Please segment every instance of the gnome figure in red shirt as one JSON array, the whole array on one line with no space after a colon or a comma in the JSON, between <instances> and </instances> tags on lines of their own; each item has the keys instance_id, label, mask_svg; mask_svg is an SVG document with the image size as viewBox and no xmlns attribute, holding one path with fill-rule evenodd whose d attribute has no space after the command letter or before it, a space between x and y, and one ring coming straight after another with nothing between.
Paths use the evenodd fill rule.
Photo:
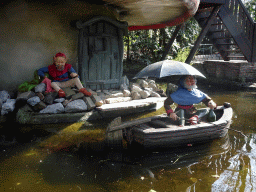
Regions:
<instances>
[{"instance_id":1,"label":"gnome figure in red shirt","mask_svg":"<svg viewBox=\"0 0 256 192\"><path fill-rule=\"evenodd\" d=\"M38 70L38 75L43 78L47 80L49 82L51 82L51 86L54 90L58 92L59 97L65 97L65 92L61 89L63 88L75 86L80 90L78 91L82 93L86 96L91 96L92 94L83 87L77 73L76 72L71 65L66 63L67 62L67 58L65 54L63 53L58 53L53 57L54 62L53 64L48 66L49 67L44 67ZM50 79L47 78L44 73L49 73L50 77Z\"/></svg>"}]
</instances>

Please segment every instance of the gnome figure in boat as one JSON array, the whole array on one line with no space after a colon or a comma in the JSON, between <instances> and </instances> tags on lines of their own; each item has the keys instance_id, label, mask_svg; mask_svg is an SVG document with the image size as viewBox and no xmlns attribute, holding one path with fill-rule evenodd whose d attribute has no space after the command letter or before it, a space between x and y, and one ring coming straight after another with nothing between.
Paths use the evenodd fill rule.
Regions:
<instances>
[{"instance_id":1,"label":"gnome figure in boat","mask_svg":"<svg viewBox=\"0 0 256 192\"><path fill-rule=\"evenodd\" d=\"M195 124L198 122L198 118L208 114L210 116L215 115L209 113L213 113L213 109L217 107L216 103L206 94L201 91L197 89L196 82L197 82L195 76L189 75L185 75L180 78L178 88L175 92L170 94L164 103L164 106L168 116L179 124L179 126L184 126L185 124L185 120L187 119L190 124ZM211 109L209 110L210 109L197 110L193 105L193 104L197 104L199 103L202 102ZM178 104L177 108L176 108L174 112L170 106L174 103Z\"/></svg>"},{"instance_id":2,"label":"gnome figure in boat","mask_svg":"<svg viewBox=\"0 0 256 192\"><path fill-rule=\"evenodd\" d=\"M181 76L178 87L177 91L171 94L167 94L168 98L164 101L164 106L169 117L175 121L179 123L180 127L185 125L185 120L189 120L190 123L193 124L197 123L199 118L209 113L208 117L209 116L214 116L213 109L217 107L215 101L214 103L209 96L197 89L195 76L206 78L202 73L192 66L188 64L182 62L170 60L164 60L152 64L142 69L139 73L135 75L134 79L143 78L150 78L148 77L159 78L177 76ZM202 102L211 109L205 109L204 111L200 110L197 111L193 105L199 103ZM174 113L170 105L174 103L179 104ZM214 121L214 117L209 121Z\"/></svg>"}]
</instances>

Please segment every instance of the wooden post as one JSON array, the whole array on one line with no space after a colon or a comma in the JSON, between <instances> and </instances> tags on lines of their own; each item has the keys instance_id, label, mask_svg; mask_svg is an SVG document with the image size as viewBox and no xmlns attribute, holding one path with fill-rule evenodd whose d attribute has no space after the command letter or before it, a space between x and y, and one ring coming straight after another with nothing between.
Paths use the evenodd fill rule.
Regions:
<instances>
[{"instance_id":1,"label":"wooden post","mask_svg":"<svg viewBox=\"0 0 256 192\"><path fill-rule=\"evenodd\" d=\"M128 34L127 39L127 59L129 62L130 58L130 37Z\"/></svg>"},{"instance_id":2,"label":"wooden post","mask_svg":"<svg viewBox=\"0 0 256 192\"><path fill-rule=\"evenodd\" d=\"M252 55L251 62L255 63L256 61L256 23L254 23L253 31L252 46Z\"/></svg>"},{"instance_id":3,"label":"wooden post","mask_svg":"<svg viewBox=\"0 0 256 192\"><path fill-rule=\"evenodd\" d=\"M202 29L199 36L198 37L195 43L193 48L192 48L188 57L185 62L185 63L190 64L190 63L192 60L196 52L200 45L200 44L207 33L209 29L211 26L212 22L216 16L220 8L220 6L215 6L212 11L206 22L204 27Z\"/></svg>"},{"instance_id":4,"label":"wooden post","mask_svg":"<svg viewBox=\"0 0 256 192\"><path fill-rule=\"evenodd\" d=\"M175 30L170 40L169 39L169 43L166 45L165 50L162 56L161 60L165 60L166 57L174 41L177 36L178 33L182 26L182 24L177 26L176 26Z\"/></svg>"},{"instance_id":5,"label":"wooden post","mask_svg":"<svg viewBox=\"0 0 256 192\"><path fill-rule=\"evenodd\" d=\"M106 132L106 136L105 140L107 144L108 147L111 148L119 149L122 148L122 141L123 137L122 133L122 129L115 129L115 127L117 127L121 125L121 117L116 117L108 126Z\"/></svg>"}]
</instances>

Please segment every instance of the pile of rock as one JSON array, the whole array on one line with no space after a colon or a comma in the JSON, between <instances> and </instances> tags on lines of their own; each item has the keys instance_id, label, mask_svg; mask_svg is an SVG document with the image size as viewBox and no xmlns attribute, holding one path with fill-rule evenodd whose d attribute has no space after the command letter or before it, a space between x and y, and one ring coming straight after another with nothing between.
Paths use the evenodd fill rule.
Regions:
<instances>
[{"instance_id":1,"label":"pile of rock","mask_svg":"<svg viewBox=\"0 0 256 192\"><path fill-rule=\"evenodd\" d=\"M139 80L135 83L129 83L129 80L124 76L119 90L99 90L95 91L88 89L93 95L90 97L86 97L75 88L64 88L63 90L67 96L64 98L59 98L57 92L45 93L46 85L42 83L38 85L31 91L19 93L16 99L10 99L10 95L5 91L0 91L0 103L1 115L5 115L14 110L15 105L28 111L34 112L51 114L60 113L69 113L89 111L104 104L108 104L120 102L125 102L133 100L144 99L148 97L158 97L165 96L164 91L158 88L153 80Z\"/></svg>"},{"instance_id":2,"label":"pile of rock","mask_svg":"<svg viewBox=\"0 0 256 192\"><path fill-rule=\"evenodd\" d=\"M46 113L51 114L62 113L67 112L65 113L76 112L81 112L89 110L91 110L97 106L103 105L102 104L101 100L97 95L93 95L90 97L86 97L75 88L64 88L63 91L65 92L66 96L65 98L59 98L57 92L45 93L45 91L40 89L39 91L37 86L34 91L24 92L17 95L16 101L18 103L23 103L28 106L31 110L30 111L41 113ZM38 86L42 86L40 83Z\"/></svg>"},{"instance_id":3,"label":"pile of rock","mask_svg":"<svg viewBox=\"0 0 256 192\"><path fill-rule=\"evenodd\" d=\"M135 83L130 84L131 94L133 100L140 99L144 99L148 97L159 97L166 96L163 90L159 89L156 84L154 80L142 80L140 79Z\"/></svg>"},{"instance_id":4,"label":"pile of rock","mask_svg":"<svg viewBox=\"0 0 256 192\"><path fill-rule=\"evenodd\" d=\"M16 100L15 99L11 99L10 95L7 91L3 90L4 91L0 91L0 108L1 114L2 116L14 111L15 107Z\"/></svg>"},{"instance_id":5,"label":"pile of rock","mask_svg":"<svg viewBox=\"0 0 256 192\"><path fill-rule=\"evenodd\" d=\"M97 91L96 93L101 99L104 104L108 104L121 102L125 102L133 100L145 99L149 97L164 97L166 96L163 90L159 89L156 85L155 81L151 80L145 81L147 80L139 80L135 83L131 83L127 86L123 84L121 85L121 89L119 90L109 90Z\"/></svg>"}]
</instances>

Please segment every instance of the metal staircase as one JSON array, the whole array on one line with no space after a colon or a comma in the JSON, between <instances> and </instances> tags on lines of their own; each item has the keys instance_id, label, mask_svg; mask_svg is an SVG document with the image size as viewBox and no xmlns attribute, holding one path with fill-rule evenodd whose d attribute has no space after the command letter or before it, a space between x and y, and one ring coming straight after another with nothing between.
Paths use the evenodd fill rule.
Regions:
<instances>
[{"instance_id":1,"label":"metal staircase","mask_svg":"<svg viewBox=\"0 0 256 192\"><path fill-rule=\"evenodd\" d=\"M221 2L223 3L216 4L217 1L215 0L204 2L204 0L199 4L203 5L199 7L198 11L194 17L202 28L202 32L205 28L205 34L201 33L201 39L195 43L194 48L197 49L205 35L219 52L223 59L223 60L227 61L235 59L247 60L249 62L255 62L255 44L256 40L255 29L255 24L253 20L246 9L241 0L225 0ZM188 59L187 63L190 63L191 59ZM215 14L213 13L215 10ZM218 9L215 8L218 7Z\"/></svg>"}]
</instances>

